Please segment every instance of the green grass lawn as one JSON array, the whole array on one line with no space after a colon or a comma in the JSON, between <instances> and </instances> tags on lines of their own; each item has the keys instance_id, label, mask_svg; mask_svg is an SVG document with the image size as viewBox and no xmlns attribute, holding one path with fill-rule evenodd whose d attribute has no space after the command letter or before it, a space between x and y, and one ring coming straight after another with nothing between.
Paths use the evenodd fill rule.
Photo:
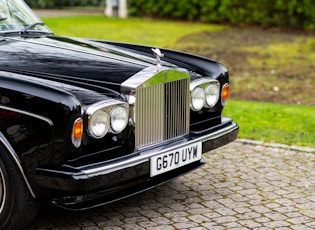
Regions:
<instances>
[{"instance_id":1,"label":"green grass lawn","mask_svg":"<svg viewBox=\"0 0 315 230\"><path fill-rule=\"evenodd\" d=\"M44 18L43 20L53 31L57 35L62 35L94 38L108 40L112 40L156 46L165 47L170 46L176 42L177 40L186 35L203 31L218 31L226 29L226 27L217 25L205 24L200 23L200 24L185 22L179 22L159 20L136 18L123 19L113 18L109 18L102 16L83 16L77 17L50 18Z\"/></svg>"},{"instance_id":2,"label":"green grass lawn","mask_svg":"<svg viewBox=\"0 0 315 230\"><path fill-rule=\"evenodd\" d=\"M196 34L203 31L212 31L233 30L227 27L208 24L184 22L176 22L160 20L133 18L127 20L121 19L111 19L101 16L82 16L80 17L48 18L42 20L53 30L56 35L62 35L84 37L89 37L107 40L112 40L142 44L169 48L174 47L174 44L180 42L180 39L191 34ZM290 105L230 100L223 114L232 117L239 123L240 127L239 137L268 142L274 142L292 145L297 145L315 147L315 107L311 106ZM298 83L303 85L303 82Z\"/></svg>"},{"instance_id":3,"label":"green grass lawn","mask_svg":"<svg viewBox=\"0 0 315 230\"><path fill-rule=\"evenodd\" d=\"M224 111L224 115L232 117L239 124L240 128L239 137L262 141L265 142L274 142L291 145L298 145L302 146L315 147L315 108L312 106L290 105L256 102L240 101L230 100Z\"/></svg>"}]
</instances>

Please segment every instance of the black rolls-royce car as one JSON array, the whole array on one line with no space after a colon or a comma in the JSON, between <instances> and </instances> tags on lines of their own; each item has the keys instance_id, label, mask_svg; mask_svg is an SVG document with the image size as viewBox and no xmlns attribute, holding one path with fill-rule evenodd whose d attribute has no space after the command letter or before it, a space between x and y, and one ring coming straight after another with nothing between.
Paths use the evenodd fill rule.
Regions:
<instances>
[{"instance_id":1,"label":"black rolls-royce car","mask_svg":"<svg viewBox=\"0 0 315 230\"><path fill-rule=\"evenodd\" d=\"M31 221L36 215L40 201L48 201L60 207L73 210L80 210L101 205L124 198L164 183L199 167L205 163L202 154L237 139L238 125L230 118L221 116L229 95L229 79L227 69L218 62L202 57L170 50L116 42L55 36L22 0L0 0L0 229L18 229Z\"/></svg>"}]
</instances>

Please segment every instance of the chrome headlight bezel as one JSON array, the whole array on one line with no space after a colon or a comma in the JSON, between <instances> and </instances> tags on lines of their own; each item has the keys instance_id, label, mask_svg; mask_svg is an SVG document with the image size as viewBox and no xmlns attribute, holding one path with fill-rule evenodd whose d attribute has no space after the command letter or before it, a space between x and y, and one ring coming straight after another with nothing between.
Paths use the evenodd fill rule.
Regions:
<instances>
[{"instance_id":1,"label":"chrome headlight bezel","mask_svg":"<svg viewBox=\"0 0 315 230\"><path fill-rule=\"evenodd\" d=\"M199 78L199 79L192 81L190 85L191 99L191 109L194 111L199 111L203 108L211 108L215 106L219 100L220 96L220 82L214 79L203 78ZM204 98L203 106L201 108L201 102L197 107L195 102L194 104L194 100L198 100L196 96L194 99L194 95L199 95L201 95L201 93L200 89L203 90ZM196 90L200 91L197 94ZM201 96L200 99L201 101Z\"/></svg>"},{"instance_id":2,"label":"chrome headlight bezel","mask_svg":"<svg viewBox=\"0 0 315 230\"><path fill-rule=\"evenodd\" d=\"M117 134L123 131L126 127L128 123L129 119L129 107L128 103L114 99L108 99L110 100L103 101L90 105L86 110L86 114L88 117L88 128L87 133L92 137L96 139L102 138L108 133L112 133ZM117 118L119 111L123 111L123 116L118 118L123 120L123 125L117 126L116 121L111 117L114 116Z\"/></svg>"}]
</instances>

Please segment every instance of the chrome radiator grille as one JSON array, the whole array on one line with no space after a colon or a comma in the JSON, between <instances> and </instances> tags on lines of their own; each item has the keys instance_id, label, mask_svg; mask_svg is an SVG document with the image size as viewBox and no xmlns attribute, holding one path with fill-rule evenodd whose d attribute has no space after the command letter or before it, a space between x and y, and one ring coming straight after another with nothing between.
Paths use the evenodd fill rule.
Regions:
<instances>
[{"instance_id":1,"label":"chrome radiator grille","mask_svg":"<svg viewBox=\"0 0 315 230\"><path fill-rule=\"evenodd\" d=\"M137 149L147 146L153 145L171 139L187 134L189 131L189 105L190 103L189 78L182 79L160 84L153 85L146 87L138 88L136 91L136 100L135 111L136 117L135 136L136 142L135 144Z\"/></svg>"}]
</instances>

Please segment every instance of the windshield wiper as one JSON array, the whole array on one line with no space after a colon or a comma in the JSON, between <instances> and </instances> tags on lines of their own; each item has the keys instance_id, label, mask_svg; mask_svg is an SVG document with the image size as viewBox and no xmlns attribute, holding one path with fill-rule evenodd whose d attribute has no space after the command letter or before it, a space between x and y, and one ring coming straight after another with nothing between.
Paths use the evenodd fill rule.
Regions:
<instances>
[{"instance_id":1,"label":"windshield wiper","mask_svg":"<svg viewBox=\"0 0 315 230\"><path fill-rule=\"evenodd\" d=\"M34 23L30 25L27 26L20 31L20 34L24 34L25 33L32 28L37 25L40 25L45 26L45 23L41 22L38 22Z\"/></svg>"}]
</instances>

